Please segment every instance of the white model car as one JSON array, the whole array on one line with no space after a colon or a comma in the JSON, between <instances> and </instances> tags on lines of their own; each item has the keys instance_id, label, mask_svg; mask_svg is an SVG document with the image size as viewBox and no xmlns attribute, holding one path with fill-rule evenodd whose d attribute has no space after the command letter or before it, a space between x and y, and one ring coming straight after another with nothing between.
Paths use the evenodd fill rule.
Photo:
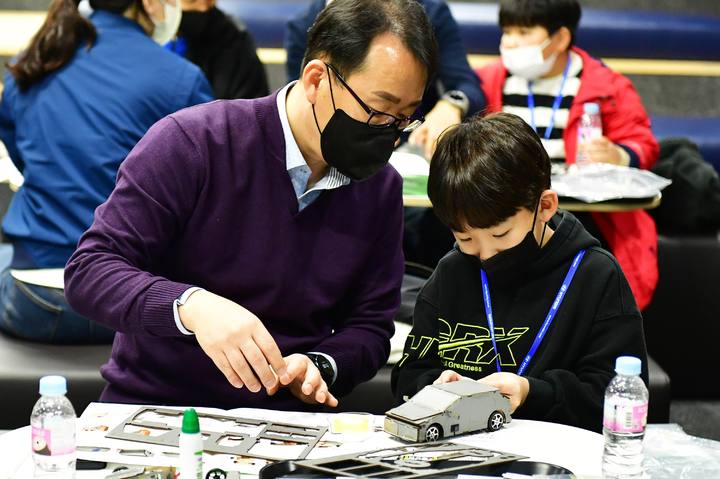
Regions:
<instances>
[{"instance_id":1,"label":"white model car","mask_svg":"<svg viewBox=\"0 0 720 479\"><path fill-rule=\"evenodd\" d=\"M384 429L387 433L411 442L437 441L445 437L485 429L496 431L506 423L511 421L509 400L500 393L498 389L472 380L462 380L448 383L427 386L403 404L386 412Z\"/></svg>"}]
</instances>

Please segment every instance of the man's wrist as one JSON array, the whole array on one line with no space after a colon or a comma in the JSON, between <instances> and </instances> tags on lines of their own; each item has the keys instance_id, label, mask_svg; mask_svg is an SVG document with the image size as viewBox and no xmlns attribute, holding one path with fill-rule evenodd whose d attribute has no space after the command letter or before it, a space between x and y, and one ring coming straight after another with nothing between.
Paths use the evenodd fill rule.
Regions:
<instances>
[{"instance_id":1,"label":"man's wrist","mask_svg":"<svg viewBox=\"0 0 720 479\"><path fill-rule=\"evenodd\" d=\"M173 302L173 313L175 322L178 329L185 335L192 335L194 334L192 325L188 324L188 317L186 308L182 308L193 294L199 291L205 291L199 287L190 287L185 292ZM183 314L183 310L185 310L185 314Z\"/></svg>"},{"instance_id":2,"label":"man's wrist","mask_svg":"<svg viewBox=\"0 0 720 479\"><path fill-rule=\"evenodd\" d=\"M306 355L316 367L319 371L323 380L329 388L335 381L337 376L337 367L333 358L325 353L315 352L309 352L304 354Z\"/></svg>"}]
</instances>

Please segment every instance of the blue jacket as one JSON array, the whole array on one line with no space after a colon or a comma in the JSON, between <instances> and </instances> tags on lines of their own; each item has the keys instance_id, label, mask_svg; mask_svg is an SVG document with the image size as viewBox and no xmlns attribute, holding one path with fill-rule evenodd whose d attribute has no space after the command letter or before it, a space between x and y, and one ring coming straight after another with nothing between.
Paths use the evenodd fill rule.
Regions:
<instances>
[{"instance_id":1,"label":"blue jacket","mask_svg":"<svg viewBox=\"0 0 720 479\"><path fill-rule=\"evenodd\" d=\"M468 64L466 50L461 39L458 26L445 2L441 0L417 0L424 7L434 29L439 48L439 63L438 80L441 85L442 91L459 90L465 93L469 101L469 116L485 108L485 99L480 86L480 81ZM289 81L298 79L306 47L308 30L321 10L326 6L326 0L314 0L308 9L287 24L285 35L285 46L287 53L287 75ZM440 88L434 84L426 94L422 104L424 113L430 112L440 95Z\"/></svg>"},{"instance_id":2,"label":"blue jacket","mask_svg":"<svg viewBox=\"0 0 720 479\"><path fill-rule=\"evenodd\" d=\"M197 67L155 43L136 22L106 11L96 11L90 18L98 33L97 41L90 49L80 45L72 61L21 93L10 73L6 75L0 110L0 140L5 144L13 162L23 174L25 182L15 195L3 222L3 230L15 246L14 267L23 268L63 267L74 249L80 236L92 224L94 208L106 200L114 187L118 167L133 147L153 124L167 115L185 107L212 100L209 83Z\"/></svg>"}]
</instances>

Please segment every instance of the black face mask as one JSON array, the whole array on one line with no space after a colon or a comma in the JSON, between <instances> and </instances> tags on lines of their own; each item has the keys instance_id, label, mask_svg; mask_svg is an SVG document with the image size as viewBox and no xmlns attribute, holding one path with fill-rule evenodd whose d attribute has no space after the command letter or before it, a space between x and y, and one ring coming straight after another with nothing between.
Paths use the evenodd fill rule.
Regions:
<instances>
[{"instance_id":1,"label":"black face mask","mask_svg":"<svg viewBox=\"0 0 720 479\"><path fill-rule=\"evenodd\" d=\"M188 38L196 38L204 36L210 33L208 30L213 12L213 8L205 12L195 11L183 11L180 24L178 31L178 36Z\"/></svg>"},{"instance_id":2,"label":"black face mask","mask_svg":"<svg viewBox=\"0 0 720 479\"><path fill-rule=\"evenodd\" d=\"M528 268L538 257L541 251L541 245L544 239L547 223L545 224L539 245L534 235L534 229L539 203L537 208L536 208L531 229L520 243L513 247L503 251L486 260L479 260L481 268L485 270L490 280L494 283L507 283L524 276Z\"/></svg>"},{"instance_id":3,"label":"black face mask","mask_svg":"<svg viewBox=\"0 0 720 479\"><path fill-rule=\"evenodd\" d=\"M384 167L388 162L400 133L396 127L381 128L372 128L366 123L353 119L342 110L337 108L322 132L315 116L315 110L313 104L313 112L318 130L321 136L321 151L325 161L344 175L356 181L367 180Z\"/></svg>"}]
</instances>

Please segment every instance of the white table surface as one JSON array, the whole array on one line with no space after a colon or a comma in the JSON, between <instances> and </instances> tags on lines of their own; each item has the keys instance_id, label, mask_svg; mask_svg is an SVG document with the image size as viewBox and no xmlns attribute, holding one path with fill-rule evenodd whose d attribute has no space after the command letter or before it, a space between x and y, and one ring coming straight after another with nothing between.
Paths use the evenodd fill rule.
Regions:
<instances>
[{"instance_id":1,"label":"white table surface","mask_svg":"<svg viewBox=\"0 0 720 479\"><path fill-rule=\"evenodd\" d=\"M499 431L492 433L485 432L454 438L454 442L528 456L532 460L546 462L564 467L583 477L601 477L602 435L573 427L558 424L524 420L514 420ZM30 426L7 432L0 436L0 479L32 478L33 470L30 442ZM77 471L76 478L80 479L103 478L109 473L105 471ZM368 444L368 450L376 449L372 444Z\"/></svg>"}]
</instances>

